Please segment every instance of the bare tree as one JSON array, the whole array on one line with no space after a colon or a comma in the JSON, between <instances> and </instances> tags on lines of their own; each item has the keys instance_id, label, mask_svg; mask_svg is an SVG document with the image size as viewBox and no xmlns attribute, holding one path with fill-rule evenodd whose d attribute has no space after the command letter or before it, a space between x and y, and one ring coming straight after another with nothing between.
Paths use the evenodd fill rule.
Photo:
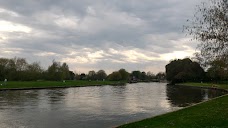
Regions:
<instances>
[{"instance_id":1,"label":"bare tree","mask_svg":"<svg viewBox=\"0 0 228 128\"><path fill-rule=\"evenodd\" d=\"M189 24L186 26L184 26L184 30L186 30L188 34L193 36L193 39L197 40L201 42L198 47L200 49L200 53L197 54L199 58L203 59L206 64L207 64L218 58L223 57L228 55L228 0L207 0L206 2L202 2L201 5L198 5L193 19L187 21Z\"/></svg>"}]
</instances>

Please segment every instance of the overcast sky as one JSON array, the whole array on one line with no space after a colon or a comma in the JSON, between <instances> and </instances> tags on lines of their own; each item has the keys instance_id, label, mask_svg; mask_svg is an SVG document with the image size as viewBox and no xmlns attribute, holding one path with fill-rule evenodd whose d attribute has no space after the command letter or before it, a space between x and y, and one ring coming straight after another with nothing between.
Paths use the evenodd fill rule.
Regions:
<instances>
[{"instance_id":1,"label":"overcast sky","mask_svg":"<svg viewBox=\"0 0 228 128\"><path fill-rule=\"evenodd\" d=\"M53 60L67 63L71 70L86 73L90 70L97 70L102 69L109 73L116 70L124 68L130 72L133 70L150 71L156 73L160 71L165 71L165 66L171 60L177 58L183 58L187 56L192 56L196 49L197 42L190 41L190 37L181 32L184 24L186 24L186 20L193 17L195 6L201 2L198 0L0 0L0 57L10 58L17 57L22 57L27 59L29 63L39 61L44 68L51 64Z\"/></svg>"}]
</instances>

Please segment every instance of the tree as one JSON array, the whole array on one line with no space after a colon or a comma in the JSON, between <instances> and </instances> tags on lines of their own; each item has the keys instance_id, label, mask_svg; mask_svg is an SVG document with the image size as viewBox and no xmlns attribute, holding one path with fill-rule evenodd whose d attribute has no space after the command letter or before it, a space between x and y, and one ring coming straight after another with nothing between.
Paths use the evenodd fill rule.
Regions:
<instances>
[{"instance_id":1,"label":"tree","mask_svg":"<svg viewBox=\"0 0 228 128\"><path fill-rule=\"evenodd\" d=\"M90 80L95 80L96 78L96 72L94 71L89 71L88 74L87 79Z\"/></svg>"},{"instance_id":2,"label":"tree","mask_svg":"<svg viewBox=\"0 0 228 128\"><path fill-rule=\"evenodd\" d=\"M9 59L5 58L0 58L0 81L4 80L6 76L7 70L6 68L8 63Z\"/></svg>"},{"instance_id":3,"label":"tree","mask_svg":"<svg viewBox=\"0 0 228 128\"><path fill-rule=\"evenodd\" d=\"M121 80L128 80L129 78L129 73L124 69L120 69L119 72L121 75Z\"/></svg>"},{"instance_id":4,"label":"tree","mask_svg":"<svg viewBox=\"0 0 228 128\"><path fill-rule=\"evenodd\" d=\"M62 79L67 80L71 79L70 78L70 75L69 66L64 62L60 68L60 72L62 73Z\"/></svg>"},{"instance_id":5,"label":"tree","mask_svg":"<svg viewBox=\"0 0 228 128\"><path fill-rule=\"evenodd\" d=\"M166 65L166 76L167 80L174 84L180 82L192 81L196 81L198 82L202 80L204 78L205 74L204 70L203 69L200 65L200 64L196 62L192 62L189 58L186 58L182 60L180 59L171 61L170 63Z\"/></svg>"},{"instance_id":6,"label":"tree","mask_svg":"<svg viewBox=\"0 0 228 128\"><path fill-rule=\"evenodd\" d=\"M28 64L25 58L16 58L16 56L13 60L15 64L17 72L18 71L24 71L26 68Z\"/></svg>"},{"instance_id":7,"label":"tree","mask_svg":"<svg viewBox=\"0 0 228 128\"><path fill-rule=\"evenodd\" d=\"M118 81L122 79L122 77L120 73L121 72L116 71L112 73L108 76L108 80L114 81Z\"/></svg>"},{"instance_id":8,"label":"tree","mask_svg":"<svg viewBox=\"0 0 228 128\"><path fill-rule=\"evenodd\" d=\"M96 74L96 79L98 80L102 80L106 79L107 75L104 70L99 70Z\"/></svg>"},{"instance_id":9,"label":"tree","mask_svg":"<svg viewBox=\"0 0 228 128\"><path fill-rule=\"evenodd\" d=\"M205 62L204 64L206 65L218 58L228 55L228 0L210 0L206 2L203 2L201 5L197 6L197 9L193 19L192 20L188 20L189 25L185 26L184 29L187 30L188 34L193 36L193 39L197 40L201 42L199 46L200 51L202 51L198 54L198 58L200 58L201 62Z\"/></svg>"},{"instance_id":10,"label":"tree","mask_svg":"<svg viewBox=\"0 0 228 128\"><path fill-rule=\"evenodd\" d=\"M73 71L69 71L70 79L68 80L72 80L76 79L76 75Z\"/></svg>"},{"instance_id":11,"label":"tree","mask_svg":"<svg viewBox=\"0 0 228 128\"><path fill-rule=\"evenodd\" d=\"M42 76L43 70L38 62L33 62L35 63L29 64L27 65L25 73L23 80L29 80L29 81L33 80L37 80L42 79Z\"/></svg>"},{"instance_id":12,"label":"tree","mask_svg":"<svg viewBox=\"0 0 228 128\"><path fill-rule=\"evenodd\" d=\"M26 79L25 75L26 77L26 69L28 65L28 64L25 58L16 58L16 57L13 59L16 67L16 73L13 75L17 75L16 78L16 80L25 80Z\"/></svg>"},{"instance_id":13,"label":"tree","mask_svg":"<svg viewBox=\"0 0 228 128\"><path fill-rule=\"evenodd\" d=\"M139 71L132 71L131 76L135 78L136 80L140 80L141 78L141 72Z\"/></svg>"},{"instance_id":14,"label":"tree","mask_svg":"<svg viewBox=\"0 0 228 128\"><path fill-rule=\"evenodd\" d=\"M81 78L80 73L78 73L75 71L74 70L75 78L76 80L80 80Z\"/></svg>"},{"instance_id":15,"label":"tree","mask_svg":"<svg viewBox=\"0 0 228 128\"><path fill-rule=\"evenodd\" d=\"M164 72L160 72L156 74L156 78L159 80L165 80L166 74Z\"/></svg>"},{"instance_id":16,"label":"tree","mask_svg":"<svg viewBox=\"0 0 228 128\"><path fill-rule=\"evenodd\" d=\"M78 79L82 80L86 80L87 78L86 74L85 73L81 73L80 76L80 78Z\"/></svg>"},{"instance_id":17,"label":"tree","mask_svg":"<svg viewBox=\"0 0 228 128\"><path fill-rule=\"evenodd\" d=\"M207 73L208 77L212 80L216 81L216 82L220 80L227 80L228 78L228 74L227 69L228 71L228 66L227 62L223 61L225 60L219 59L217 59L213 61L210 65L211 65L209 69L208 67Z\"/></svg>"},{"instance_id":18,"label":"tree","mask_svg":"<svg viewBox=\"0 0 228 128\"><path fill-rule=\"evenodd\" d=\"M61 63L59 62L57 62L53 60L53 61L52 65L48 67L47 74L49 76L47 76L49 80L54 80L58 81L59 80L63 80L63 76L61 68Z\"/></svg>"},{"instance_id":19,"label":"tree","mask_svg":"<svg viewBox=\"0 0 228 128\"><path fill-rule=\"evenodd\" d=\"M8 59L7 63L4 68L5 68L4 74L5 72L4 76L5 78L3 79L7 78L9 80L15 80L16 76L17 75L13 75L16 73L16 67L14 62L13 59Z\"/></svg>"},{"instance_id":20,"label":"tree","mask_svg":"<svg viewBox=\"0 0 228 128\"><path fill-rule=\"evenodd\" d=\"M143 72L145 71L141 72L141 80L144 80L144 82L147 78L147 76L145 72Z\"/></svg>"},{"instance_id":21,"label":"tree","mask_svg":"<svg viewBox=\"0 0 228 128\"><path fill-rule=\"evenodd\" d=\"M153 73L149 71L150 72L146 72L148 73L146 74L149 81L152 81L156 79L156 77Z\"/></svg>"}]
</instances>

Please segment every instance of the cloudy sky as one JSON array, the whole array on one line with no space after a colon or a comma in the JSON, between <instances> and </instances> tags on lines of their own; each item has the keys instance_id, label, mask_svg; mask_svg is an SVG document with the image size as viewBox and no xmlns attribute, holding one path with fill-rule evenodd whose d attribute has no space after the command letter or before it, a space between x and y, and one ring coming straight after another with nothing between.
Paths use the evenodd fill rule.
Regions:
<instances>
[{"instance_id":1,"label":"cloudy sky","mask_svg":"<svg viewBox=\"0 0 228 128\"><path fill-rule=\"evenodd\" d=\"M107 73L124 68L129 71L135 70L148 71L156 73L160 71L165 71L165 66L171 59L189 57L195 52L196 48L197 42L190 41L190 37L181 32L184 24L186 24L186 20L193 17L195 6L201 2L197 0L123 0L0 0L0 57L10 58L17 57L22 57L27 59L29 63L39 61L44 68L51 64L53 60L67 63L72 71L83 72L87 73L90 70L95 70L104 69Z\"/></svg>"}]
</instances>

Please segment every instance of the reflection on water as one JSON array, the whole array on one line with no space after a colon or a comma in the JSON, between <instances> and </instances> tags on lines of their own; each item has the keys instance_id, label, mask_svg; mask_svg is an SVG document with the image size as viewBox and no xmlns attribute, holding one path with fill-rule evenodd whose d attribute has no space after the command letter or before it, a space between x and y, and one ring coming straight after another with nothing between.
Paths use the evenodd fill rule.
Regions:
<instances>
[{"instance_id":1,"label":"reflection on water","mask_svg":"<svg viewBox=\"0 0 228 128\"><path fill-rule=\"evenodd\" d=\"M172 106L183 107L189 106L189 105L200 102L204 100L209 100L207 99L212 98L220 96L224 94L225 94L225 92L220 90L210 89L202 89L194 87L189 87L181 86L175 85L177 86L167 85L166 91L167 93L167 97Z\"/></svg>"},{"instance_id":2,"label":"reflection on water","mask_svg":"<svg viewBox=\"0 0 228 128\"><path fill-rule=\"evenodd\" d=\"M124 86L109 86L87 87L60 89L29 90L11 91L0 91L0 124L1 128L15 127L36 128L47 128L51 127L60 128L82 128L80 127L88 128L92 127L93 128L111 127L145 118L172 111L188 105L212 98L223 94L221 91L187 87L179 86L167 86L163 83L138 83L136 84L128 84Z\"/></svg>"},{"instance_id":3,"label":"reflection on water","mask_svg":"<svg viewBox=\"0 0 228 128\"><path fill-rule=\"evenodd\" d=\"M35 106L37 105L37 101L36 99L38 98L39 94L38 95L37 91L29 90L25 90L27 91L0 91L0 109L7 109L9 107L14 107L28 105L26 101L29 100L30 100L29 105L31 106ZM21 109L23 109L22 107Z\"/></svg>"}]
</instances>

